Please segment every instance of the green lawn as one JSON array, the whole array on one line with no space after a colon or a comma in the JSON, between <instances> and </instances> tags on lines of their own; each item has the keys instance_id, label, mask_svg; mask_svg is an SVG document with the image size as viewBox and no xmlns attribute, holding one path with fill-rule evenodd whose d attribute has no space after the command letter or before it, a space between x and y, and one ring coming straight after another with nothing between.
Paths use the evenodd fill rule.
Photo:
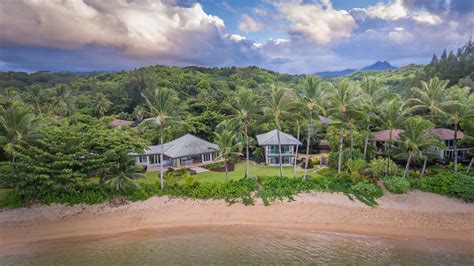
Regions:
<instances>
[{"instance_id":1,"label":"green lawn","mask_svg":"<svg viewBox=\"0 0 474 266\"><path fill-rule=\"evenodd\" d=\"M250 162L249 169L249 176L272 176L279 175L279 167L261 166L254 162ZM209 171L207 172L200 173L194 176L197 181L204 182L225 182L225 172L217 172ZM229 179L237 180L243 177L245 172L245 161L235 164L235 170L229 173ZM154 183L159 181L159 172L146 172L147 179L142 179L138 182L144 184ZM293 167L284 167L284 175L289 177L293 177ZM300 176L303 174L303 169L297 166L297 175ZM308 170L308 174L313 173L313 169Z\"/></svg>"},{"instance_id":2,"label":"green lawn","mask_svg":"<svg viewBox=\"0 0 474 266\"><path fill-rule=\"evenodd\" d=\"M0 189L0 201L5 199L8 193L9 192L13 189Z\"/></svg>"}]
</instances>

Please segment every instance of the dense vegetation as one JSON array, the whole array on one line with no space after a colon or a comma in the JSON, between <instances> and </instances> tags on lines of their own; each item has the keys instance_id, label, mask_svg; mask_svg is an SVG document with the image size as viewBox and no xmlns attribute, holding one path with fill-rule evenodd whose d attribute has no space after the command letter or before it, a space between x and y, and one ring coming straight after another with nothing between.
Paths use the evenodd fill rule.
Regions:
<instances>
[{"instance_id":1,"label":"dense vegetation","mask_svg":"<svg viewBox=\"0 0 474 266\"><path fill-rule=\"evenodd\" d=\"M466 138L454 142L455 148L473 146L474 126L474 101L472 81L474 60L473 43L469 42L455 55L443 56L424 67L412 65L395 70L355 73L343 78L323 79L312 76L282 74L254 67L240 68L215 68L154 66L129 71L83 75L41 72L30 74L9 72L0 74L0 188L12 189L7 202L18 204L35 202L92 203L102 202L117 194L133 199L141 199L154 195L186 196L196 198L222 198L232 202L239 198L246 203L253 202L253 191L266 203L282 198L291 198L295 193L312 190L339 191L372 205L382 192L376 181L385 179L387 188L396 193L403 193L413 188L471 200L474 188L469 166L462 165L456 158L452 165L434 173L429 166L440 163L427 148L444 145L430 130L435 127L446 127L465 132ZM315 165L313 157L298 163L305 169L303 177L291 179L279 177L259 177L255 182L245 170L245 179L218 184L196 182L186 173L166 175L161 168L159 184L138 186L135 180L143 177L141 170L132 165L127 155L131 152L141 152L147 145L166 142L188 132L219 144L219 154L225 168L240 157L258 160L262 155L261 148L256 147L254 136L276 128L296 135L304 144L304 153L315 153L320 139L327 139L331 145L329 160L330 171L309 178L306 169ZM369 143L371 131L405 129L399 139L390 139L380 154ZM114 118L136 120L137 126L114 128L109 123ZM333 122L328 125L322 124L319 116L329 117ZM432 178L443 183L431 182Z\"/></svg>"}]
</instances>

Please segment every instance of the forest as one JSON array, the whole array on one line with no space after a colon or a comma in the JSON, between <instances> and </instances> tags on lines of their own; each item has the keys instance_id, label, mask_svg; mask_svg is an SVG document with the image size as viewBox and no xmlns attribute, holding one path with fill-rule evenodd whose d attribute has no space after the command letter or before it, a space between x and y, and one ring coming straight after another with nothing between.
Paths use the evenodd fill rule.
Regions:
<instances>
[{"instance_id":1,"label":"forest","mask_svg":"<svg viewBox=\"0 0 474 266\"><path fill-rule=\"evenodd\" d=\"M444 147L442 141L431 132L433 128L446 128L464 133L464 138L454 141L454 149L474 147L474 43L469 41L455 52L443 50L439 58L435 55L428 65L410 65L392 70L357 73L342 77L324 79L316 76L283 74L256 67L239 67L218 68L153 66L127 71L104 73L0 72L0 188L5 194L1 206L19 206L36 202L89 203L103 202L119 194L131 200L144 199L153 195L167 195L200 198L224 198L230 202L240 199L245 203L252 203L251 192L261 187L260 195L265 202L293 195L298 192L312 190L341 191L372 205L381 194L380 181L393 193L404 193L413 188L474 201L474 178L471 170L473 160L461 162L456 155L453 161L442 162L433 157L429 150L433 146ZM321 140L330 142L329 165L315 175L287 176L262 176L255 180L246 175L240 180L212 183L201 182L185 170L169 173L154 174L157 183L143 184L136 181L146 175L133 164L127 154L134 152L141 153L148 145L164 143L188 133L219 144L218 154L226 165L241 160L261 161L263 150L256 145L255 135L276 129L295 135L302 142L301 153L316 154ZM390 139L380 154L369 142L373 131L403 129L399 139ZM298 167L305 169L318 167L316 160L308 156L298 162ZM114 119L134 120L136 125L117 128L109 123ZM319 116L327 117L332 121L328 126L320 122ZM139 123L148 118L154 118L158 123Z\"/></svg>"}]
</instances>

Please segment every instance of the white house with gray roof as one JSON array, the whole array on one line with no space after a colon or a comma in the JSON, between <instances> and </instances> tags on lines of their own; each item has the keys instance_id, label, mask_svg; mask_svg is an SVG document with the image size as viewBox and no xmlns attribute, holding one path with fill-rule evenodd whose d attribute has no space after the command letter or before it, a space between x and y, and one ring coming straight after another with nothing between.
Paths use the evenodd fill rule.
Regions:
<instances>
[{"instance_id":1,"label":"white house with gray roof","mask_svg":"<svg viewBox=\"0 0 474 266\"><path fill-rule=\"evenodd\" d=\"M279 166L279 156L278 137L278 133L280 136L280 140L282 155L282 165L292 165L295 159L295 151L297 146L302 145L302 143L290 134L275 130L273 130L266 133L262 134L256 136L258 145L263 147L265 152L265 161L267 165L272 166Z\"/></svg>"},{"instance_id":2,"label":"white house with gray roof","mask_svg":"<svg viewBox=\"0 0 474 266\"><path fill-rule=\"evenodd\" d=\"M139 165L154 166L160 166L160 156L163 149L163 166L178 167L193 164L203 164L210 163L217 155L218 145L207 141L190 134L185 135L168 143L164 143L162 149L161 145L154 145L150 146L141 154L134 153L130 154L135 160L135 164Z\"/></svg>"}]
</instances>

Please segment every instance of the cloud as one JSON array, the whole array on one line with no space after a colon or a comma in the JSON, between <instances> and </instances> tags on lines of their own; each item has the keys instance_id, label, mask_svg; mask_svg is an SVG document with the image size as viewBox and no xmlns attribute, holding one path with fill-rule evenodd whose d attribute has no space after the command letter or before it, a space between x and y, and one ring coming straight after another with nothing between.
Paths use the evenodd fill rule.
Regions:
<instances>
[{"instance_id":1,"label":"cloud","mask_svg":"<svg viewBox=\"0 0 474 266\"><path fill-rule=\"evenodd\" d=\"M354 11L362 13L368 17L374 18L378 18L384 20L397 20L402 18L406 18L408 15L408 11L404 5L402 0L396 0L396 1L386 4L382 2L374 5L367 8L355 8Z\"/></svg>"},{"instance_id":2,"label":"cloud","mask_svg":"<svg viewBox=\"0 0 474 266\"><path fill-rule=\"evenodd\" d=\"M398 44L401 44L410 42L414 40L414 35L407 31L403 28L401 27L397 27L392 31L388 33L388 38Z\"/></svg>"},{"instance_id":3,"label":"cloud","mask_svg":"<svg viewBox=\"0 0 474 266\"><path fill-rule=\"evenodd\" d=\"M325 45L337 40L350 37L352 32L356 25L354 18L345 10L335 10L329 0L313 3L304 3L300 0L299 1L283 2L276 3L277 7L290 23L290 35L294 38L307 38L316 44Z\"/></svg>"},{"instance_id":4,"label":"cloud","mask_svg":"<svg viewBox=\"0 0 474 266\"><path fill-rule=\"evenodd\" d=\"M255 32L259 31L263 29L263 24L260 23L255 20L247 14L243 14L239 23L239 29L244 32Z\"/></svg>"},{"instance_id":5,"label":"cloud","mask_svg":"<svg viewBox=\"0 0 474 266\"><path fill-rule=\"evenodd\" d=\"M420 12L412 16L413 20L414 20L419 23L431 25L437 25L443 22L443 21L439 16L432 14L428 12Z\"/></svg>"}]
</instances>

